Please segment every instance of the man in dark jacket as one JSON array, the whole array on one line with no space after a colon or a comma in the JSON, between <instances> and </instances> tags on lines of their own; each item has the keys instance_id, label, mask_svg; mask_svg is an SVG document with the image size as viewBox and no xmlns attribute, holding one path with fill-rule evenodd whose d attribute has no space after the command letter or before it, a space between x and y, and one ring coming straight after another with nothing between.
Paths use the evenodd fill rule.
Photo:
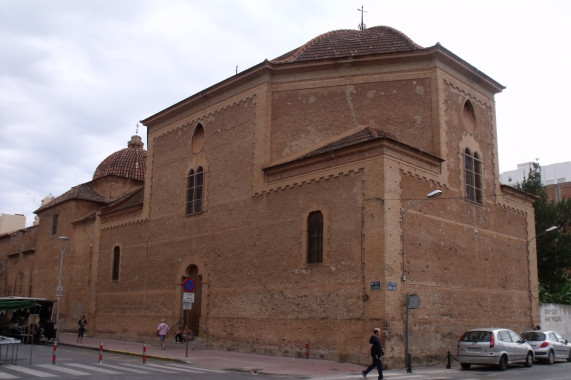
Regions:
<instances>
[{"instance_id":1,"label":"man in dark jacket","mask_svg":"<svg viewBox=\"0 0 571 380\"><path fill-rule=\"evenodd\" d=\"M383 379L383 373L382 362L381 358L384 354L381 343L380 338L380 329L375 327L373 334L370 338L369 342L371 345L371 349L372 363L366 370L361 373L366 380L367 375L372 369L376 367L378 371L378 380Z\"/></svg>"}]
</instances>

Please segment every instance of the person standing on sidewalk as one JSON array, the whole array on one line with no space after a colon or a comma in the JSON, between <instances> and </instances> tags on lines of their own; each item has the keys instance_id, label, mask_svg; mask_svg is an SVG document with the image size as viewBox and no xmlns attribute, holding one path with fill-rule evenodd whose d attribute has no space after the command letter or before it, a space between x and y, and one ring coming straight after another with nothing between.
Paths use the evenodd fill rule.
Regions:
<instances>
[{"instance_id":1,"label":"person standing on sidewalk","mask_svg":"<svg viewBox=\"0 0 571 380\"><path fill-rule=\"evenodd\" d=\"M165 339L167 335L170 330L170 326L166 323L166 319L162 319L160 324L158 325L157 330L157 336L158 334L160 340L161 350L165 350Z\"/></svg>"},{"instance_id":2,"label":"person standing on sidewalk","mask_svg":"<svg viewBox=\"0 0 571 380\"><path fill-rule=\"evenodd\" d=\"M87 322L85 318L85 315L84 315L79 319L78 324L78 334L77 341L78 343L82 343L82 341L84 334L86 330L85 325L86 327Z\"/></svg>"},{"instance_id":3,"label":"person standing on sidewalk","mask_svg":"<svg viewBox=\"0 0 571 380\"><path fill-rule=\"evenodd\" d=\"M371 350L370 350L372 358L372 364L364 371L362 373L363 378L366 379L368 374L372 369L376 367L378 371L378 380L383 379L383 373L382 362L381 358L384 354L381 343L379 335L380 335L380 329L375 327L373 334L370 338L369 342L371 346Z\"/></svg>"}]
</instances>

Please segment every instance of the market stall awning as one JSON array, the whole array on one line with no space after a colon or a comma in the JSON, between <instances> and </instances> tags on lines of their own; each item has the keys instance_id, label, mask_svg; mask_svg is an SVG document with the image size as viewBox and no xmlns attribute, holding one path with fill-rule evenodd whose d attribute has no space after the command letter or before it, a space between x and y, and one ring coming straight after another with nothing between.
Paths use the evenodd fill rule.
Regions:
<instances>
[{"instance_id":1,"label":"market stall awning","mask_svg":"<svg viewBox=\"0 0 571 380\"><path fill-rule=\"evenodd\" d=\"M18 297L0 297L0 310L4 310L23 309L30 308L36 306L40 302L44 301L49 301L48 299L42 298Z\"/></svg>"}]
</instances>

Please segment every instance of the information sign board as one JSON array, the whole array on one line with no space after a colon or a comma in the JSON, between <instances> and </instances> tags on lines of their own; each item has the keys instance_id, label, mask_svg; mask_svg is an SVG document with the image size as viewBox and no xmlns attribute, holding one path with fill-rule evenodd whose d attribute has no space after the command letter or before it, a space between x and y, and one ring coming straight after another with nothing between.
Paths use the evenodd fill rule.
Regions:
<instances>
[{"instance_id":1,"label":"information sign board","mask_svg":"<svg viewBox=\"0 0 571 380\"><path fill-rule=\"evenodd\" d=\"M195 300L195 293L183 293L183 302L186 303L193 303Z\"/></svg>"}]
</instances>

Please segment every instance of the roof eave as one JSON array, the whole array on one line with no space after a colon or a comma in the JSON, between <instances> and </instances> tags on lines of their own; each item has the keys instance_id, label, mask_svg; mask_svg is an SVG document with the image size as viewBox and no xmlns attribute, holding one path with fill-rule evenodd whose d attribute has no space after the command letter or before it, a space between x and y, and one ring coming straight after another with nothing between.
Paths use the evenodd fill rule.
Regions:
<instances>
[{"instance_id":1,"label":"roof eave","mask_svg":"<svg viewBox=\"0 0 571 380\"><path fill-rule=\"evenodd\" d=\"M160 123L164 120L169 118L173 114L175 114L190 104L198 102L215 96L222 92L227 91L228 88L237 87L249 82L252 77L258 76L265 71L269 70L273 65L270 61L264 59L264 61L250 68L230 77L186 98L159 112L140 121L140 123L148 127L151 127Z\"/></svg>"},{"instance_id":2,"label":"roof eave","mask_svg":"<svg viewBox=\"0 0 571 380\"><path fill-rule=\"evenodd\" d=\"M521 190L509 185L501 184L500 183L500 187L502 191L511 195L528 200L529 201L534 202L539 199L539 197L530 193L524 192L526 191Z\"/></svg>"},{"instance_id":3,"label":"roof eave","mask_svg":"<svg viewBox=\"0 0 571 380\"><path fill-rule=\"evenodd\" d=\"M430 153L425 152L419 149L389 137L385 136L332 150L309 156L302 156L294 158L262 168L263 171L267 174L289 170L291 168L296 168L300 165L304 165L311 162L320 162L326 160L330 160L336 157L351 155L355 152L379 149L378 154L384 154L386 148L397 149L402 152L407 151L415 155L416 159L432 163L434 165L441 165L445 160Z\"/></svg>"},{"instance_id":4,"label":"roof eave","mask_svg":"<svg viewBox=\"0 0 571 380\"><path fill-rule=\"evenodd\" d=\"M450 66L462 73L479 81L489 91L494 93L494 94L502 92L506 87L493 79L486 74L467 62L444 47L439 42L433 46L418 51L428 55L429 55Z\"/></svg>"}]
</instances>

